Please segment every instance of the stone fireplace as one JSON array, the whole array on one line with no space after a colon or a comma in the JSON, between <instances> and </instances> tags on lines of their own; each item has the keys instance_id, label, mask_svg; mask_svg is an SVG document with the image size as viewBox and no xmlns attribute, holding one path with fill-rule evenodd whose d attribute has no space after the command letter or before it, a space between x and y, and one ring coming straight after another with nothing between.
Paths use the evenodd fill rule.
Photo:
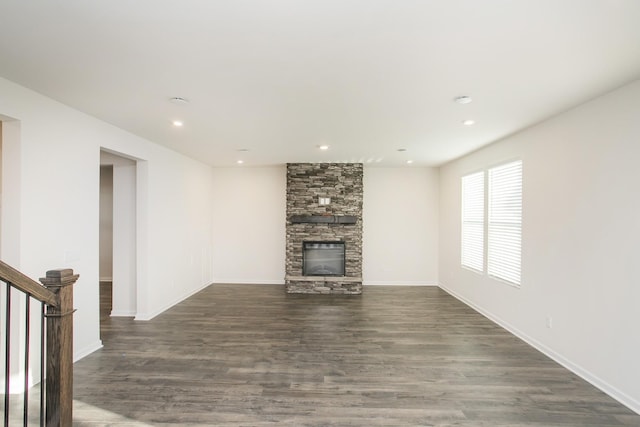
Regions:
<instances>
[{"instance_id":1,"label":"stone fireplace","mask_svg":"<svg viewBox=\"0 0 640 427\"><path fill-rule=\"evenodd\" d=\"M362 293L362 233L363 165L359 163L296 163L287 165L286 273L285 284L287 293L358 294Z\"/></svg>"}]
</instances>

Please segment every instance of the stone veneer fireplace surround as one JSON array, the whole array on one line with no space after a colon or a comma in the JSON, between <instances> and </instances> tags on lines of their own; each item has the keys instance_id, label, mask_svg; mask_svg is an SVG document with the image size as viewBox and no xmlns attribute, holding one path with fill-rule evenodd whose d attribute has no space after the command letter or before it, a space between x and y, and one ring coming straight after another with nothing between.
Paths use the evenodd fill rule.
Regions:
<instances>
[{"instance_id":1,"label":"stone veneer fireplace surround","mask_svg":"<svg viewBox=\"0 0 640 427\"><path fill-rule=\"evenodd\" d=\"M287 163L287 178L286 269L285 286L287 293L344 294L362 294L362 212L363 190L363 165L359 163ZM345 276L303 276L303 242L345 242ZM320 204L320 198L330 198L330 204Z\"/></svg>"}]
</instances>

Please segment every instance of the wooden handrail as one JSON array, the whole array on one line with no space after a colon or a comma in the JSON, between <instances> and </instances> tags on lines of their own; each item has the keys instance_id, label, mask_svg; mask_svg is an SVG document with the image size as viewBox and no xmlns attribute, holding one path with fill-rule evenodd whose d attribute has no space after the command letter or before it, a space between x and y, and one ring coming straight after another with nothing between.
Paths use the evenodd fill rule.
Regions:
<instances>
[{"instance_id":1,"label":"wooden handrail","mask_svg":"<svg viewBox=\"0 0 640 427\"><path fill-rule=\"evenodd\" d=\"M42 348L41 361L46 365L46 381L41 382L41 388L46 387L46 393L41 393L41 402L44 402L45 411L41 410L41 421L48 427L68 427L72 426L73 388L73 312L73 287L79 276L70 269L48 270L44 278L40 278L41 285L0 260L0 281L6 282L7 300L6 312L7 316L7 329L5 369L5 425L8 424L9 398L10 358L10 317L11 309L10 298L12 287L27 295L25 302L26 319L25 323L26 327L24 359L25 379L29 361L29 320L30 316L29 303L32 297L46 305L46 313L42 313L42 322L46 321L46 328L42 328L41 342L44 347L46 333L46 350ZM27 398L25 397L24 413L26 426L28 410ZM28 395L28 385L25 381L25 396ZM43 371L42 381L45 376Z\"/></svg>"},{"instance_id":2,"label":"wooden handrail","mask_svg":"<svg viewBox=\"0 0 640 427\"><path fill-rule=\"evenodd\" d=\"M42 302L43 302L50 306L58 307L59 301L57 295L53 292L12 267L1 261L0 262L0 280L9 283L14 287Z\"/></svg>"}]
</instances>

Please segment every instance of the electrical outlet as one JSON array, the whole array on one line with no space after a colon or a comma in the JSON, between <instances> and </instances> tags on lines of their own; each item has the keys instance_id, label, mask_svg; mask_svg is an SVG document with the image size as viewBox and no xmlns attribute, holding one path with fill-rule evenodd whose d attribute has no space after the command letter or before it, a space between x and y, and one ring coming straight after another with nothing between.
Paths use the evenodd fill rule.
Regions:
<instances>
[{"instance_id":1,"label":"electrical outlet","mask_svg":"<svg viewBox=\"0 0 640 427\"><path fill-rule=\"evenodd\" d=\"M553 318L551 316L547 316L546 321L546 325L549 329L553 328Z\"/></svg>"}]
</instances>

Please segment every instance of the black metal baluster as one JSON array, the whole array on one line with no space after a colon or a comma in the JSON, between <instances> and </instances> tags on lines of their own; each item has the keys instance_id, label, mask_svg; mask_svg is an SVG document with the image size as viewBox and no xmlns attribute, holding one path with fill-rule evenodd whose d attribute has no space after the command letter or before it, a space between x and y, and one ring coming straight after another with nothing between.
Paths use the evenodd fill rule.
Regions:
<instances>
[{"instance_id":1,"label":"black metal baluster","mask_svg":"<svg viewBox=\"0 0 640 427\"><path fill-rule=\"evenodd\" d=\"M27 293L25 296L26 300L25 305L25 348L24 371L24 380L23 403L23 425L28 426L28 414L29 392L29 367L30 345L30 303L31 297Z\"/></svg>"},{"instance_id":2,"label":"black metal baluster","mask_svg":"<svg viewBox=\"0 0 640 427\"><path fill-rule=\"evenodd\" d=\"M9 411L10 373L10 326L11 304L11 287L9 283L5 283L6 287L6 312L5 355L5 386L4 409L4 426L9 427Z\"/></svg>"},{"instance_id":3,"label":"black metal baluster","mask_svg":"<svg viewBox=\"0 0 640 427\"><path fill-rule=\"evenodd\" d=\"M46 307L44 301L41 304L41 347L40 370L40 427L44 427L45 423L45 359L46 355L45 338L45 317Z\"/></svg>"}]
</instances>

